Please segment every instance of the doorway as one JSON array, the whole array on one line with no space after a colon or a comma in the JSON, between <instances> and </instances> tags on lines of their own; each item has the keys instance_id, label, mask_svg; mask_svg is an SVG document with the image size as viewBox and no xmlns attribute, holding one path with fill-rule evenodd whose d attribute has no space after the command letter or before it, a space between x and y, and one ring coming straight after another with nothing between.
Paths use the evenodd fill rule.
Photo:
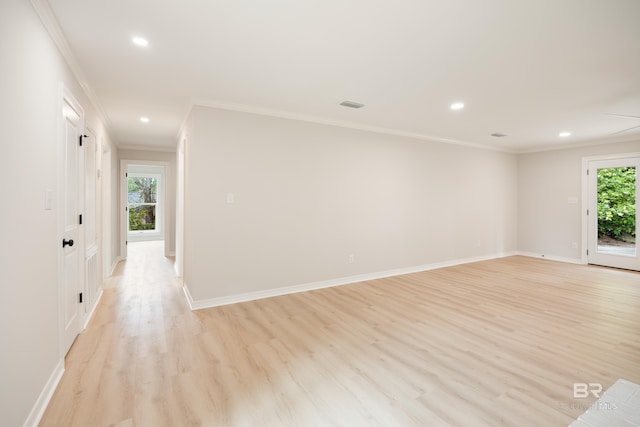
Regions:
<instances>
[{"instance_id":1,"label":"doorway","mask_svg":"<svg viewBox=\"0 0 640 427\"><path fill-rule=\"evenodd\" d=\"M169 249L167 241L168 224L166 210L166 171L168 164L162 162L121 160L122 180L121 192L122 198L122 242L121 257L126 259L128 244L140 241L163 241L165 256L169 256Z\"/></svg>"},{"instance_id":2,"label":"doorway","mask_svg":"<svg viewBox=\"0 0 640 427\"><path fill-rule=\"evenodd\" d=\"M640 271L640 252L637 241L638 231L638 202L640 195L638 181L638 172L640 168L640 155L613 158L593 159L587 161L587 232L588 236L587 263Z\"/></svg>"},{"instance_id":3,"label":"doorway","mask_svg":"<svg viewBox=\"0 0 640 427\"><path fill-rule=\"evenodd\" d=\"M127 228L127 238L128 242L137 241L164 240L164 229L162 223L164 203L161 195L164 184L162 168L155 166L146 166L130 165L127 174L127 209L128 215Z\"/></svg>"}]
</instances>

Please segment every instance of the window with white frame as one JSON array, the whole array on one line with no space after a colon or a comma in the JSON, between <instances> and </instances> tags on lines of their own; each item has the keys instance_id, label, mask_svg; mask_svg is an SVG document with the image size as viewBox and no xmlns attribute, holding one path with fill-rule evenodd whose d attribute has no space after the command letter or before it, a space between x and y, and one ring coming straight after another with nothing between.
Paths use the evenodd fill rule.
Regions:
<instances>
[{"instance_id":1,"label":"window with white frame","mask_svg":"<svg viewBox=\"0 0 640 427\"><path fill-rule=\"evenodd\" d=\"M159 197L160 175L154 174L128 173L128 193L127 197L128 217L128 229L130 233L138 233L143 234L160 232L159 209Z\"/></svg>"}]
</instances>

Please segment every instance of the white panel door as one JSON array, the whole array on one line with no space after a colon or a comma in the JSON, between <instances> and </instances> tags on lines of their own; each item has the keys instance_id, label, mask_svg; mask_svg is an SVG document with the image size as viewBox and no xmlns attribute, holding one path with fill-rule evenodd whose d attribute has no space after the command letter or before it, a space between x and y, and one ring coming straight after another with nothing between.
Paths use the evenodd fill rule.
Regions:
<instances>
[{"instance_id":1,"label":"white panel door","mask_svg":"<svg viewBox=\"0 0 640 427\"><path fill-rule=\"evenodd\" d=\"M639 229L638 218L638 204L640 194L637 174L640 169L640 157L605 160L593 160L588 163L588 263L640 271L640 254L637 239Z\"/></svg>"},{"instance_id":2,"label":"white panel door","mask_svg":"<svg viewBox=\"0 0 640 427\"><path fill-rule=\"evenodd\" d=\"M63 329L62 335L62 353L66 354L80 331L81 325L80 294L83 288L82 262L83 258L80 227L80 206L82 205L81 180L82 167L79 141L82 134L83 114L81 108L69 97L65 96L63 103L62 120L62 159L63 193L64 197L61 212L63 219L63 238L61 243L62 257L62 286L61 293Z\"/></svg>"}]
</instances>

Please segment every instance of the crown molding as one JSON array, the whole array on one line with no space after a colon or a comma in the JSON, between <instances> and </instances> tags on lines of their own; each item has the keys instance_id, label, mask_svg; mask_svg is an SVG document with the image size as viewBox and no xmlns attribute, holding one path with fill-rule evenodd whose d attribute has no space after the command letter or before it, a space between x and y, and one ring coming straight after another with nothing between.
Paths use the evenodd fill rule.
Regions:
<instances>
[{"instance_id":1,"label":"crown molding","mask_svg":"<svg viewBox=\"0 0 640 427\"><path fill-rule=\"evenodd\" d=\"M557 144L536 148L521 150L514 153L518 154L529 154L554 151L567 150L587 147L598 146L621 143L629 143L640 142L640 136L637 135L633 136L621 136L613 138L612 137L578 142L567 144Z\"/></svg>"},{"instance_id":2,"label":"crown molding","mask_svg":"<svg viewBox=\"0 0 640 427\"><path fill-rule=\"evenodd\" d=\"M261 115L294 120L358 130L381 134L410 138L433 142L463 146L478 149L501 152L513 153L502 148L476 143L458 140L442 138L424 134L409 132L396 129L387 128L367 125L361 123L331 119L324 117L262 107L233 103L228 103L219 101L200 98L191 98L192 107L197 106Z\"/></svg>"},{"instance_id":3,"label":"crown molding","mask_svg":"<svg viewBox=\"0 0 640 427\"><path fill-rule=\"evenodd\" d=\"M142 151L162 152L171 153L177 153L177 147L158 146L140 145L124 144L120 144L116 146L118 150Z\"/></svg>"},{"instance_id":4,"label":"crown molding","mask_svg":"<svg viewBox=\"0 0 640 427\"><path fill-rule=\"evenodd\" d=\"M111 122L106 114L99 101L97 96L89 84L85 74L76 58L50 5L48 0L29 0L51 38L84 92L89 99L98 116L103 123L108 133L112 134L111 130L113 129Z\"/></svg>"}]
</instances>

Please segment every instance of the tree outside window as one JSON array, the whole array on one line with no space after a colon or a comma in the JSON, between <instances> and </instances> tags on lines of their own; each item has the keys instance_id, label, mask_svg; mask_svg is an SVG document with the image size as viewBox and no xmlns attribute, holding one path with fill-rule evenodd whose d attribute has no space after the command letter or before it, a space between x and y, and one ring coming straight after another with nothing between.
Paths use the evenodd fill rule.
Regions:
<instances>
[{"instance_id":1,"label":"tree outside window","mask_svg":"<svg viewBox=\"0 0 640 427\"><path fill-rule=\"evenodd\" d=\"M153 231L157 230L156 225L157 192L157 178L141 176L128 176L128 197L129 231Z\"/></svg>"},{"instance_id":2,"label":"tree outside window","mask_svg":"<svg viewBox=\"0 0 640 427\"><path fill-rule=\"evenodd\" d=\"M635 242L636 236L636 171L635 167L618 167L618 168L598 169L598 234L600 238L604 236L617 240L629 242Z\"/></svg>"}]
</instances>

